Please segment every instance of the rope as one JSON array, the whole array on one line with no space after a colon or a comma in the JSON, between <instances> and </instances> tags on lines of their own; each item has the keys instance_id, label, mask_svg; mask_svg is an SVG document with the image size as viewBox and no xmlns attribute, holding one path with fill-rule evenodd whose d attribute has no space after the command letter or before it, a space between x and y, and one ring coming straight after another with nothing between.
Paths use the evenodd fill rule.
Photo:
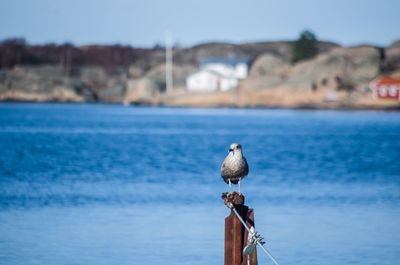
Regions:
<instances>
[{"instance_id":1,"label":"rope","mask_svg":"<svg viewBox=\"0 0 400 265\"><path fill-rule=\"evenodd\" d=\"M259 245L269 258L273 261L275 265L280 265L278 262L272 255L263 245L266 242L263 242L263 237L259 234L256 232L252 232L235 208L233 204L230 202L228 202L227 205L235 214L239 220L245 228L254 239L257 244L258 245Z\"/></svg>"}]
</instances>

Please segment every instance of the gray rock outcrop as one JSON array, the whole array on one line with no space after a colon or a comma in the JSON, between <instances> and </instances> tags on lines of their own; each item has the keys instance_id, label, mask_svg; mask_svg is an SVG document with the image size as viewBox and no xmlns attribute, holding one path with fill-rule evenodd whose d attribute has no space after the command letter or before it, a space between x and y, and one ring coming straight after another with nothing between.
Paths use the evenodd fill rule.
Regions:
<instances>
[{"instance_id":1,"label":"gray rock outcrop","mask_svg":"<svg viewBox=\"0 0 400 265\"><path fill-rule=\"evenodd\" d=\"M250 89L274 88L281 87L296 89L306 89L317 88L323 86L328 86L335 89L339 80L345 80L356 85L365 85L380 74L380 54L377 48L369 46L359 46L361 47L343 48L337 48L319 55L315 58L297 63L293 65L281 58L270 54L266 54L259 57L253 64L250 73L249 78L240 85Z\"/></svg>"}]
</instances>

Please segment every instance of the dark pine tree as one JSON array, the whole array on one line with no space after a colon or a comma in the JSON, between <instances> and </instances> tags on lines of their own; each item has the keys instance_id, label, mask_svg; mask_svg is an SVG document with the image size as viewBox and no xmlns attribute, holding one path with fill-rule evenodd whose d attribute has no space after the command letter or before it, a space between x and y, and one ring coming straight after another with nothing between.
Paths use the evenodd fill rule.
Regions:
<instances>
[{"instance_id":1,"label":"dark pine tree","mask_svg":"<svg viewBox=\"0 0 400 265\"><path fill-rule=\"evenodd\" d=\"M299 38L294 42L293 47L293 52L292 63L294 63L298 62L302 60L313 58L318 53L317 42L316 36L310 31L306 30L301 33Z\"/></svg>"}]
</instances>

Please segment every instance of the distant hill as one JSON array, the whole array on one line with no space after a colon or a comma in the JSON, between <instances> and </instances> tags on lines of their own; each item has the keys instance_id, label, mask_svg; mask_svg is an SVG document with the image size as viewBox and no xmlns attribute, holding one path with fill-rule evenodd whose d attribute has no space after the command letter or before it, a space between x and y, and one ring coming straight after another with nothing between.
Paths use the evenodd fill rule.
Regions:
<instances>
[{"instance_id":1,"label":"distant hill","mask_svg":"<svg viewBox=\"0 0 400 265\"><path fill-rule=\"evenodd\" d=\"M16 65L41 65L45 64L58 65L75 69L84 66L99 66L108 70L135 65L147 70L156 65L164 62L164 49L161 47L147 48L137 48L129 46L115 45L98 45L76 46L69 44L65 44L59 45L55 44L35 45L30 45L22 39L11 39L0 42L0 69L11 68ZM203 57L214 57L237 56L253 59L259 55L265 53L272 53L289 60L291 56L291 48L292 42L289 41L283 42L259 42L238 44L222 43L206 43L187 48L174 48L174 61L179 64L189 64L196 65L199 59ZM326 42L319 42L318 45L320 52L325 52L340 45L334 43Z\"/></svg>"},{"instance_id":2,"label":"distant hill","mask_svg":"<svg viewBox=\"0 0 400 265\"><path fill-rule=\"evenodd\" d=\"M75 46L71 44L60 44L30 45L22 39L11 39L0 42L0 100L58 101L131 102L157 104L167 104L188 105L188 95L181 93L170 95L165 92L165 49L160 45L150 48L141 48L118 45L97 45ZM321 41L316 42L318 53L316 57L295 64L291 64L293 41L278 41L274 42L256 42L235 44L231 43L205 43L185 48L177 47L173 49L174 72L173 73L175 90L183 91L186 77L197 70L200 59L207 57L234 57L247 58L250 62L250 74L238 87L246 95L254 95L245 98L255 101L253 103L245 101L241 105L268 105L269 96L261 97L254 96L255 91L264 91L273 89L298 90L306 91L319 89L350 90L363 88L374 78L380 74L395 74L400 72L400 40L387 47L377 47L365 45L354 47L342 47L336 43ZM235 101L220 100L215 96L210 95L209 98L213 105L225 104L236 105ZM322 95L318 100L324 100ZM274 105L279 106L279 100ZM206 99L201 95L199 99Z\"/></svg>"}]
</instances>

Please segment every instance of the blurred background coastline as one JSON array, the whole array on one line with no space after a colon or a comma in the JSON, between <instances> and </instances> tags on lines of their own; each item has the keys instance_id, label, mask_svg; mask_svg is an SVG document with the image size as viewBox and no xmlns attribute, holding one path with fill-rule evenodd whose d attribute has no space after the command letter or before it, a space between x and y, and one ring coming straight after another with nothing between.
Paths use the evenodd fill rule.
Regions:
<instances>
[{"instance_id":1,"label":"blurred background coastline","mask_svg":"<svg viewBox=\"0 0 400 265\"><path fill-rule=\"evenodd\" d=\"M106 0L98 1L60 0L56 1L40 0L33 2L17 0L0 2L0 9L5 10L0 21L0 101L25 102L76 102L195 107L249 107L327 109L400 109L400 46L398 1L354 0L339 0L327 3L314 0L296 1L289 0L273 1L256 0L249 3L237 1L148 1Z\"/></svg>"},{"instance_id":2,"label":"blurred background coastline","mask_svg":"<svg viewBox=\"0 0 400 265\"><path fill-rule=\"evenodd\" d=\"M342 46L333 42L318 40L316 35L309 31L303 31L296 40L288 41L250 42L240 44L217 42L204 43L190 47L170 46L173 57L171 74L173 78L172 89L167 89L166 78L166 50L164 44L157 44L150 48L141 48L125 45L74 45L69 43L61 44L30 44L21 38L7 39L0 42L0 101L56 102L96 102L177 106L216 107L263 107L351 109L399 109L400 78L400 41L396 41L385 47L370 45ZM380 79L389 77L396 81L391 86L383 87L384 97L378 96L373 83ZM245 63L243 74L237 78L229 71L239 60ZM193 82L203 82L202 86L193 85Z\"/></svg>"}]
</instances>

